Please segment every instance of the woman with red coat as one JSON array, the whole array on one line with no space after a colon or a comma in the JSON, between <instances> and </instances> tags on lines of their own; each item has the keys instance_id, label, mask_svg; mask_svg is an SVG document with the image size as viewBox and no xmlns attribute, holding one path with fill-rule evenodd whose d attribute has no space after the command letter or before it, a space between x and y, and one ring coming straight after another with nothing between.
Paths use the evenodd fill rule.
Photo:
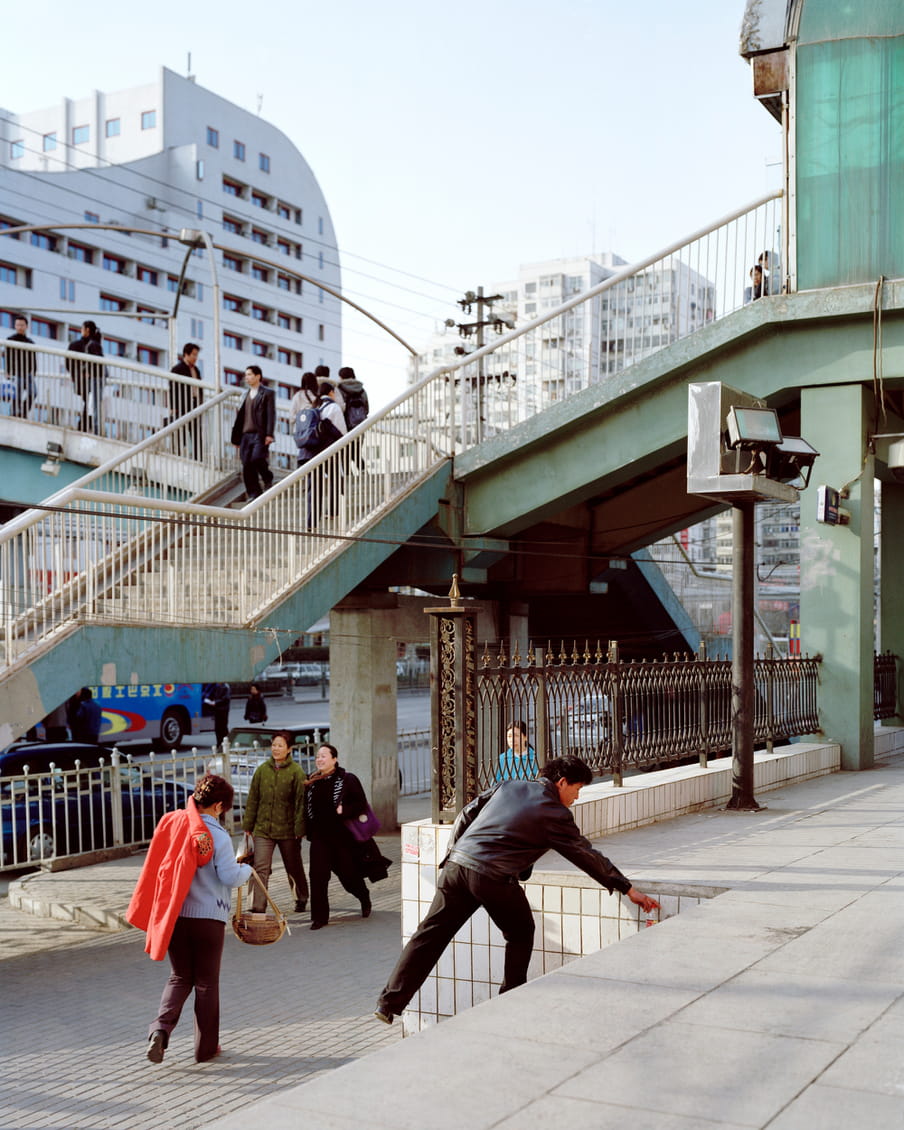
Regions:
<instances>
[{"instance_id":1,"label":"woman with red coat","mask_svg":"<svg viewBox=\"0 0 904 1130\"><path fill-rule=\"evenodd\" d=\"M219 819L233 804L233 787L221 777L210 775L200 778L185 809L166 815L159 823L126 916L132 924L147 931L146 951L157 961L167 952L172 970L162 995L158 1015L149 1028L147 1058L154 1063L162 1062L171 1034L193 989L195 994L195 1060L202 1063L219 1055L219 973L226 924L231 908L231 889L250 880L252 867L236 862L231 839Z\"/></svg>"}]
</instances>

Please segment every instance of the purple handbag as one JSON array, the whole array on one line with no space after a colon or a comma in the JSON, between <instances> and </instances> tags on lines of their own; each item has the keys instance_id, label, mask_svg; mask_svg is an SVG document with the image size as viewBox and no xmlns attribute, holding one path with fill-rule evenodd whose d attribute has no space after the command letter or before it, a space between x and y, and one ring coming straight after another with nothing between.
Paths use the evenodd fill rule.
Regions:
<instances>
[{"instance_id":1,"label":"purple handbag","mask_svg":"<svg viewBox=\"0 0 904 1130\"><path fill-rule=\"evenodd\" d=\"M379 830L380 824L369 804L367 804L365 812L355 819L347 819L343 822L354 839L362 843L372 838Z\"/></svg>"}]
</instances>

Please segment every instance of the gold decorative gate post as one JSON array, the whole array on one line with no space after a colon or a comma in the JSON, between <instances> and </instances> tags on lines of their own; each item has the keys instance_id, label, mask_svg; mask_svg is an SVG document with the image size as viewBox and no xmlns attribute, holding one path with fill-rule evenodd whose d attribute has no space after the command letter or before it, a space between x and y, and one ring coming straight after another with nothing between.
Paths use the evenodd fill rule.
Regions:
<instances>
[{"instance_id":1,"label":"gold decorative gate post","mask_svg":"<svg viewBox=\"0 0 904 1130\"><path fill-rule=\"evenodd\" d=\"M462 605L458 584L458 574L453 574L448 606L424 609L431 617L431 646L435 674L431 681L432 817L434 823L451 823L463 806L477 794L476 640L477 610Z\"/></svg>"}]
</instances>

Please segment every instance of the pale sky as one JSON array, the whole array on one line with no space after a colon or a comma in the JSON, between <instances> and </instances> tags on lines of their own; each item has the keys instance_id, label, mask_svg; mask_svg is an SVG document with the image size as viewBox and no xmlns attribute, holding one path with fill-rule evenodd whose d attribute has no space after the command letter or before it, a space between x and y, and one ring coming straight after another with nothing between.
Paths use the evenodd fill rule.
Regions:
<instances>
[{"instance_id":1,"label":"pale sky","mask_svg":"<svg viewBox=\"0 0 904 1130\"><path fill-rule=\"evenodd\" d=\"M188 52L198 83L248 109L258 109L296 144L317 176L334 220L346 292L419 348L442 319L460 313L454 300L466 290L516 277L519 263L610 250L630 261L649 255L779 185L780 127L752 97L749 66L736 53L744 1L612 0L381 0L270 0L269 4L160 0L145 8L89 1L32 0L4 60L0 103L15 112L36 109L98 89L112 91L152 81L160 64L185 75ZM406 353L346 314L343 355L381 402L404 390Z\"/></svg>"}]
</instances>

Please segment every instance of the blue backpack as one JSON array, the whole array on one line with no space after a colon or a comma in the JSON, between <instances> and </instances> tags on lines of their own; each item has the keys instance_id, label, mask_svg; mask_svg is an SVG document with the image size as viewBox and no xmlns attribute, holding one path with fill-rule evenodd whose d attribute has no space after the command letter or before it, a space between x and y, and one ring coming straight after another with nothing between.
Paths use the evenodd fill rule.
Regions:
<instances>
[{"instance_id":1,"label":"blue backpack","mask_svg":"<svg viewBox=\"0 0 904 1130\"><path fill-rule=\"evenodd\" d=\"M322 449L323 445L321 437L321 409L313 406L308 406L299 411L295 424L294 439L299 451L303 449L311 456L318 454Z\"/></svg>"}]
</instances>

